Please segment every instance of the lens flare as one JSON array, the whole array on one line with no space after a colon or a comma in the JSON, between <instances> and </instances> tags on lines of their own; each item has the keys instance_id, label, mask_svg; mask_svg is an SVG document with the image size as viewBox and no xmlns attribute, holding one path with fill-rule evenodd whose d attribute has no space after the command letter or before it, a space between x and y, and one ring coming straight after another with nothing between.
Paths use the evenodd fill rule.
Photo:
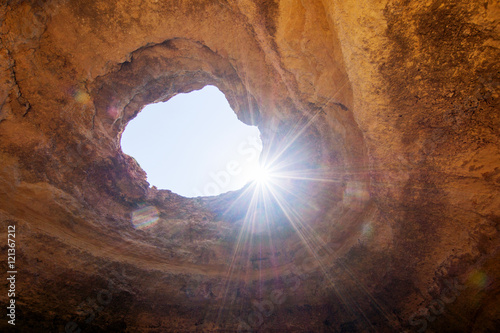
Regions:
<instances>
[{"instance_id":1,"label":"lens flare","mask_svg":"<svg viewBox=\"0 0 500 333\"><path fill-rule=\"evenodd\" d=\"M156 224L159 219L159 212L156 207L152 206L146 206L135 210L132 214L132 223L135 229L146 229L151 227Z\"/></svg>"},{"instance_id":2,"label":"lens flare","mask_svg":"<svg viewBox=\"0 0 500 333\"><path fill-rule=\"evenodd\" d=\"M89 94L84 91L80 90L78 90L74 93L74 97L76 101L82 104L87 104L90 102L91 98Z\"/></svg>"},{"instance_id":3,"label":"lens flare","mask_svg":"<svg viewBox=\"0 0 500 333\"><path fill-rule=\"evenodd\" d=\"M469 280L474 286L478 288L483 289L487 287L490 281L489 277L482 271L474 270L469 276Z\"/></svg>"}]
</instances>

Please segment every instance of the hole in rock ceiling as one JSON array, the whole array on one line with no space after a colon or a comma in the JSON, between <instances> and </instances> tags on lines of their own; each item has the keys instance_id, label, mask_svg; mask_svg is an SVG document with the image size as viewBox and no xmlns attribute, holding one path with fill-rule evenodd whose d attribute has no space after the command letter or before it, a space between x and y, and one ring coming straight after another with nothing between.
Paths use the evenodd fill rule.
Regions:
<instances>
[{"instance_id":1,"label":"hole in rock ceiling","mask_svg":"<svg viewBox=\"0 0 500 333\"><path fill-rule=\"evenodd\" d=\"M147 105L126 127L121 138L121 145L123 152L133 157L147 173L148 183L160 189L167 189L186 197L211 196L242 188L246 183L263 176L259 168L259 159L262 149L260 133L256 126L250 126L240 122L222 92L214 86L207 86L200 90L175 96L166 102Z\"/></svg>"}]
</instances>

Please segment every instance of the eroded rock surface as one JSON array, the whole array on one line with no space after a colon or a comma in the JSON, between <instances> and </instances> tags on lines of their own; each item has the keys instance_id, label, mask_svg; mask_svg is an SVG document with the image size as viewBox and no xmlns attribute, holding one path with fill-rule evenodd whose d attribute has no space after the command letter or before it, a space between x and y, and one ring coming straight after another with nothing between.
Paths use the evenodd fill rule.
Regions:
<instances>
[{"instance_id":1,"label":"eroded rock surface","mask_svg":"<svg viewBox=\"0 0 500 333\"><path fill-rule=\"evenodd\" d=\"M358 1L340 0L280 1L276 0L198 1L80 0L12 1L0 4L0 218L2 222L2 256L7 257L7 225L16 225L16 328L23 332L233 332L237 331L320 332L494 332L500 325L499 316L500 122L500 4L496 1ZM120 151L119 138L126 124L146 105L211 84L222 90L241 121L260 126L265 153L277 157L295 177L282 185L286 190L266 203L252 201L252 186L219 197L187 199L165 190L150 188L143 170L134 160ZM142 229L135 222L141 217L156 222ZM2 332L11 328L4 316L0 324ZM5 305L8 294L2 290L0 298Z\"/></svg>"}]
</instances>

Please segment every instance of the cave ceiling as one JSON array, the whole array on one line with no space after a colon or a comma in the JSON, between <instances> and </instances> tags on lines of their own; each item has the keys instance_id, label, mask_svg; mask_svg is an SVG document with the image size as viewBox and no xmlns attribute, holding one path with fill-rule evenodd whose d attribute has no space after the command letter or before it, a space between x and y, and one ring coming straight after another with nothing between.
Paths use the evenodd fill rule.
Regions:
<instances>
[{"instance_id":1,"label":"cave ceiling","mask_svg":"<svg viewBox=\"0 0 500 333\"><path fill-rule=\"evenodd\" d=\"M497 0L467 1L236 0L232 1L86 0L8 1L0 3L0 209L3 276L15 276L15 296L8 296L13 280L6 282L0 296L4 310L0 331L46 332L496 332L500 326L499 246L500 200L500 4ZM241 190L212 197L188 198L150 186L139 164L121 151L120 138L125 126L148 104L168 100L175 95L201 89L208 84L220 88L241 122L260 127L264 155L270 157L289 177L268 193L249 184ZM8 304L15 304L14 321L9 315ZM15 230L15 243L8 241Z\"/></svg>"}]
</instances>

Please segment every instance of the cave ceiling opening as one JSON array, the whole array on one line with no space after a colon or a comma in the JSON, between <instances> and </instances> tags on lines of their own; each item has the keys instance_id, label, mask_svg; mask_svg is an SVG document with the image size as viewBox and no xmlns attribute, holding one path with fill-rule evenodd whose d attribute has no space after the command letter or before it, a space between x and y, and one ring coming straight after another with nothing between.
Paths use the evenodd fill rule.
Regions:
<instances>
[{"instance_id":1,"label":"cave ceiling opening","mask_svg":"<svg viewBox=\"0 0 500 333\"><path fill-rule=\"evenodd\" d=\"M149 184L159 189L166 189L186 197L213 196L230 191L238 190L258 176L264 176L259 165L262 145L258 128L242 123L231 108L223 93L214 86L206 86L200 90L174 96L166 102L146 105L136 117L128 122L121 136L121 145L123 152L135 158L139 164L146 172Z\"/></svg>"}]
</instances>

